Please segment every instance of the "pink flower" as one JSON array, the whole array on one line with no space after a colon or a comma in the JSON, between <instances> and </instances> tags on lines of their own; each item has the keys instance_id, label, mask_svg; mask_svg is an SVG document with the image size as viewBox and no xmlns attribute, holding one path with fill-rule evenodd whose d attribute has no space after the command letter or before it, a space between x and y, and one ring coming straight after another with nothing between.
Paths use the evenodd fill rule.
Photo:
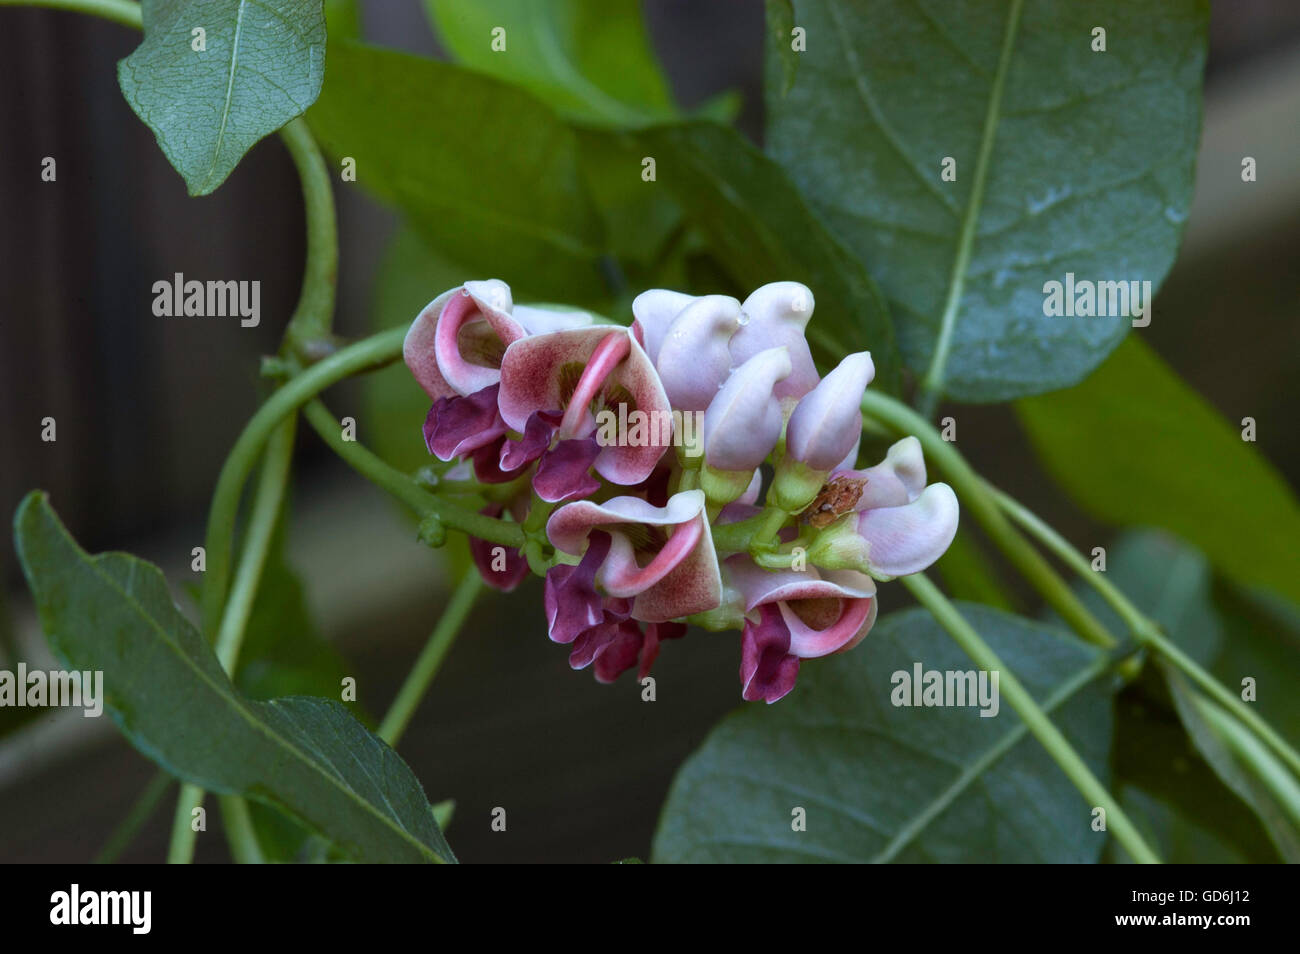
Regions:
<instances>
[{"instance_id":1,"label":"pink flower","mask_svg":"<svg viewBox=\"0 0 1300 954\"><path fill-rule=\"evenodd\" d=\"M632 600L630 616L646 622L663 622L716 608L721 600L721 577L705 510L705 495L696 489L673 495L664 507L656 507L645 500L628 496L616 497L599 504L589 501L572 502L554 511L547 524L547 536L557 549L573 555L584 554L577 573L557 573L553 587L548 573L548 586L559 604L565 597L586 608L580 615L566 607L551 620L551 638L567 642L574 626L583 621L587 627L601 621L591 608L595 583L611 598ZM611 538L607 549L594 566L588 562L597 534Z\"/></svg>"},{"instance_id":2,"label":"pink flower","mask_svg":"<svg viewBox=\"0 0 1300 954\"><path fill-rule=\"evenodd\" d=\"M747 555L737 554L723 562L728 586L737 590L746 617L742 634L742 659L740 675L744 700L775 702L793 689L801 659L820 657L850 649L865 637L876 617L875 584L869 576L852 570L824 571L811 567L804 571L768 570L756 565Z\"/></svg>"},{"instance_id":3,"label":"pink flower","mask_svg":"<svg viewBox=\"0 0 1300 954\"><path fill-rule=\"evenodd\" d=\"M509 287L503 281L471 281L445 292L424 308L412 323L403 344L403 358L419 384L435 401L442 397L467 396L499 382L501 358L507 346L525 336L591 324L591 315L578 311L557 311L513 306Z\"/></svg>"},{"instance_id":4,"label":"pink flower","mask_svg":"<svg viewBox=\"0 0 1300 954\"><path fill-rule=\"evenodd\" d=\"M859 442L862 428L861 402L865 389L874 376L874 366L869 352L860 352L847 356L808 393L800 399L789 419L786 434L786 455L815 471L828 472L841 463Z\"/></svg>"},{"instance_id":5,"label":"pink flower","mask_svg":"<svg viewBox=\"0 0 1300 954\"><path fill-rule=\"evenodd\" d=\"M776 394L777 385L791 373L791 360L785 347L774 347L757 353L733 371L706 410L703 425L705 463L718 470L749 473L762 464L779 439L783 423L781 404Z\"/></svg>"},{"instance_id":6,"label":"pink flower","mask_svg":"<svg viewBox=\"0 0 1300 954\"><path fill-rule=\"evenodd\" d=\"M596 424L593 409L644 413L649 420L671 420L671 409L662 385L646 353L628 329L615 326L593 326L518 339L507 348L501 363L501 387L497 406L506 425L526 435L529 424L538 425L534 415L558 414L559 422L552 431L562 441L589 441L585 454L601 476L615 484L630 485L646 481L671 441L671 430L651 426L643 442L620 441L605 447L594 447Z\"/></svg>"},{"instance_id":7,"label":"pink flower","mask_svg":"<svg viewBox=\"0 0 1300 954\"><path fill-rule=\"evenodd\" d=\"M850 565L865 569L878 579L888 579L922 571L940 558L954 539L959 520L959 505L955 494L946 483L925 484L926 475L920 442L913 436L893 444L882 463L864 470L840 470L832 473L832 479L862 481L862 494L854 507L857 517L828 528L809 550L811 560L838 565Z\"/></svg>"}]
</instances>

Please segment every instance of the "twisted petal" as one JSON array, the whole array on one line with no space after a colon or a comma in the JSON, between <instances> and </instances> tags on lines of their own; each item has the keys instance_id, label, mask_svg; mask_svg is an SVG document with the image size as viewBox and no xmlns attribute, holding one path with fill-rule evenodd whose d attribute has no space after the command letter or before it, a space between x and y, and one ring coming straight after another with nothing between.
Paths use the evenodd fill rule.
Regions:
<instances>
[{"instance_id":1,"label":"twisted petal","mask_svg":"<svg viewBox=\"0 0 1300 954\"><path fill-rule=\"evenodd\" d=\"M602 599L595 589L596 573L610 549L610 535L602 532L595 532L590 535L586 552L577 566L558 564L548 570L544 587L544 606L548 622L548 634L552 641L563 644L571 643L583 632L604 622L605 614Z\"/></svg>"},{"instance_id":2,"label":"twisted petal","mask_svg":"<svg viewBox=\"0 0 1300 954\"><path fill-rule=\"evenodd\" d=\"M523 338L508 346L501 364L502 385L499 400L500 414L511 428L523 432L532 413L542 409L567 409L578 388L585 394L601 393L605 400L628 404L627 413L640 409L653 421L672 414L667 397L648 356L627 329L608 326L594 326ZM596 471L612 482L624 485L638 484L649 476L672 438L664 429L652 427L646 440L634 445L625 440L602 448L595 462ZM595 427L589 413L576 413L566 423L566 436L586 436L581 430ZM589 374L588 363L596 364ZM577 411L585 412L585 403Z\"/></svg>"},{"instance_id":3,"label":"twisted petal","mask_svg":"<svg viewBox=\"0 0 1300 954\"><path fill-rule=\"evenodd\" d=\"M511 592L528 575L529 565L518 549L502 546L471 536L468 540L471 556L480 574L486 583L500 591ZM486 507L480 512L491 517L499 517L504 507L498 504Z\"/></svg>"},{"instance_id":4,"label":"twisted petal","mask_svg":"<svg viewBox=\"0 0 1300 954\"><path fill-rule=\"evenodd\" d=\"M785 696L794 688L801 659L789 652L791 635L775 605L765 605L760 611L758 623L747 619L742 634L742 659L740 671L743 698L747 701L765 701L770 704Z\"/></svg>"},{"instance_id":5,"label":"twisted petal","mask_svg":"<svg viewBox=\"0 0 1300 954\"><path fill-rule=\"evenodd\" d=\"M716 608L721 600L721 576L705 512L705 496L700 490L676 493L664 507L656 507L641 498L627 496L617 497L600 504L582 500L562 506L548 519L547 536L556 548L571 554L583 553L583 543L599 529L612 538L607 556L603 556L597 579L610 596L634 597L633 616L641 621L660 622ZM638 549L634 542L638 525L671 528L671 534L656 552L641 551L648 558L644 565L638 560Z\"/></svg>"},{"instance_id":6,"label":"twisted petal","mask_svg":"<svg viewBox=\"0 0 1300 954\"><path fill-rule=\"evenodd\" d=\"M730 339L740 326L741 303L729 296L711 295L696 299L679 313L670 325L654 360L672 407L679 410L706 410L732 369L732 359L728 346Z\"/></svg>"},{"instance_id":7,"label":"twisted petal","mask_svg":"<svg viewBox=\"0 0 1300 954\"><path fill-rule=\"evenodd\" d=\"M909 436L897 442L889 448L883 462L865 470L839 470L833 475L864 479L863 492L854 509L862 511L885 507L897 507L915 501L925 487L926 473L921 444L915 436Z\"/></svg>"},{"instance_id":8,"label":"twisted petal","mask_svg":"<svg viewBox=\"0 0 1300 954\"><path fill-rule=\"evenodd\" d=\"M511 313L514 320L521 326L528 335L536 335L550 333L556 331L590 326L596 323L595 318L591 313L582 310L516 305Z\"/></svg>"},{"instance_id":9,"label":"twisted petal","mask_svg":"<svg viewBox=\"0 0 1300 954\"><path fill-rule=\"evenodd\" d=\"M848 355L800 401L790 416L787 428L787 454L818 471L829 471L839 465L860 439L862 420L860 405L863 393L874 375L874 365L868 351Z\"/></svg>"},{"instance_id":10,"label":"twisted petal","mask_svg":"<svg viewBox=\"0 0 1300 954\"><path fill-rule=\"evenodd\" d=\"M761 465L780 437L783 419L780 403L774 393L775 385L790 374L791 364L789 354L783 346L759 352L733 371L705 412L703 434L706 462L712 467L727 471L751 471Z\"/></svg>"},{"instance_id":11,"label":"twisted petal","mask_svg":"<svg viewBox=\"0 0 1300 954\"><path fill-rule=\"evenodd\" d=\"M468 282L441 295L422 310L408 331L403 344L404 359L420 384L435 399L453 394L469 395L498 382L500 357L508 345L526 334L524 328L511 317L512 303L508 286L498 280Z\"/></svg>"},{"instance_id":12,"label":"twisted petal","mask_svg":"<svg viewBox=\"0 0 1300 954\"><path fill-rule=\"evenodd\" d=\"M600 482L588 473L600 450L594 438L563 440L542 456L537 471L532 480L533 488L541 499L551 503L573 500L588 496L600 488Z\"/></svg>"},{"instance_id":13,"label":"twisted petal","mask_svg":"<svg viewBox=\"0 0 1300 954\"><path fill-rule=\"evenodd\" d=\"M739 591L746 613L767 606L776 607L789 633L788 652L802 658L814 658L849 649L862 639L873 624L876 612L875 583L870 577L855 571L827 571L810 568L805 571L780 570L770 571L757 566L747 555L739 554L728 559L725 564L728 583Z\"/></svg>"},{"instance_id":14,"label":"twisted petal","mask_svg":"<svg viewBox=\"0 0 1300 954\"><path fill-rule=\"evenodd\" d=\"M805 329L815 307L812 291L798 282L777 282L760 287L745 300L741 308L749 320L732 338L730 348L734 363L739 366L761 351L782 345L788 349L792 367L791 373L776 386L777 398L798 399L816 386L819 377L805 338Z\"/></svg>"},{"instance_id":15,"label":"twisted petal","mask_svg":"<svg viewBox=\"0 0 1300 954\"><path fill-rule=\"evenodd\" d=\"M942 556L952 541L958 526L959 509L956 495L947 484L937 483L929 486L913 501L901 506L877 508L860 513L857 530L869 545L868 558L873 574L886 577L897 577L924 570Z\"/></svg>"},{"instance_id":16,"label":"twisted petal","mask_svg":"<svg viewBox=\"0 0 1300 954\"><path fill-rule=\"evenodd\" d=\"M497 410L497 386L493 385L466 397L454 394L436 399L424 422L424 438L429 452L445 462L468 454L501 438L507 429Z\"/></svg>"},{"instance_id":17,"label":"twisted petal","mask_svg":"<svg viewBox=\"0 0 1300 954\"><path fill-rule=\"evenodd\" d=\"M633 302L634 328L639 330L645 350L652 361L657 361L661 344L668 332L669 327L680 312L696 300L693 296L665 289L652 289L638 295Z\"/></svg>"}]
</instances>

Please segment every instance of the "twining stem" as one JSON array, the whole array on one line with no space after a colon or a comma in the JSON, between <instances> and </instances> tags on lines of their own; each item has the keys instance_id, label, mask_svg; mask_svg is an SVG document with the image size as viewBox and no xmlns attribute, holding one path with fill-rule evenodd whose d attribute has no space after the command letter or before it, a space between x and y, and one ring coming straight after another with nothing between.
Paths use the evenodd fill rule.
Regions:
<instances>
[{"instance_id":1,"label":"twining stem","mask_svg":"<svg viewBox=\"0 0 1300 954\"><path fill-rule=\"evenodd\" d=\"M410 477L394 468L358 442L344 439L339 422L319 400L308 403L304 411L306 418L316 432L336 453L361 474L421 515L434 514L447 526L487 541L518 549L524 545L524 535L519 525L463 509L427 492Z\"/></svg>"},{"instance_id":2,"label":"twining stem","mask_svg":"<svg viewBox=\"0 0 1300 954\"><path fill-rule=\"evenodd\" d=\"M130 27L138 29L142 28L142 12L140 4L131 0L0 0L0 5L10 5L33 6L65 10L96 16Z\"/></svg>"},{"instance_id":3,"label":"twining stem","mask_svg":"<svg viewBox=\"0 0 1300 954\"><path fill-rule=\"evenodd\" d=\"M313 361L321 355L308 353L308 344L329 337L334 312L339 257L336 216L330 177L323 157L305 121L298 117L281 129L281 138L295 164L302 187L306 217L306 259L299 299L285 333L284 349Z\"/></svg>"},{"instance_id":4,"label":"twining stem","mask_svg":"<svg viewBox=\"0 0 1300 954\"><path fill-rule=\"evenodd\" d=\"M1290 817L1293 824L1300 830L1300 784L1260 741L1244 729L1240 722L1209 700L1192 695L1192 703L1205 721L1241 762L1247 765L1255 776L1267 787Z\"/></svg>"},{"instance_id":5,"label":"twining stem","mask_svg":"<svg viewBox=\"0 0 1300 954\"><path fill-rule=\"evenodd\" d=\"M482 582L477 571L471 567L466 573L454 592L442 615L377 730L378 736L391 746L396 746L442 663L481 590Z\"/></svg>"},{"instance_id":6,"label":"twining stem","mask_svg":"<svg viewBox=\"0 0 1300 954\"><path fill-rule=\"evenodd\" d=\"M262 463L262 473L248 520L248 526L242 557L226 604L215 646L216 655L227 673L233 676L248 621L251 615L260 580L268 555L273 534L286 493L296 429L296 418L288 417L276 430L270 439Z\"/></svg>"},{"instance_id":7,"label":"twining stem","mask_svg":"<svg viewBox=\"0 0 1300 954\"><path fill-rule=\"evenodd\" d=\"M1142 863L1159 863L1157 857L1120 806L1016 677L935 585L922 573L900 578L917 599L949 633L962 649L984 670L999 673L999 688L1026 725L1091 806L1105 809L1107 827L1135 861Z\"/></svg>"},{"instance_id":8,"label":"twining stem","mask_svg":"<svg viewBox=\"0 0 1300 954\"><path fill-rule=\"evenodd\" d=\"M1086 558L1057 532L1016 500L990 486L990 491L1008 514L1096 590L1129 627L1135 639L1172 663L1204 691L1254 732L1300 777L1300 754L1247 704L1223 685L1165 636L1158 625L1134 606L1123 593L1100 573L1092 570Z\"/></svg>"},{"instance_id":9,"label":"twining stem","mask_svg":"<svg viewBox=\"0 0 1300 954\"><path fill-rule=\"evenodd\" d=\"M227 839L234 861L241 864L263 864L265 860L257 840L248 804L244 798L238 796L222 795L219 800Z\"/></svg>"},{"instance_id":10,"label":"twining stem","mask_svg":"<svg viewBox=\"0 0 1300 954\"><path fill-rule=\"evenodd\" d=\"M862 411L901 435L915 435L920 441L927 457L936 464L952 485L963 507L972 513L1014 566L1035 586L1050 606L1077 632L1088 641L1104 648L1113 648L1118 641L1087 608L1050 564L1010 522L982 480L950 442L944 440L926 420L905 405L877 391L867 390L862 399Z\"/></svg>"}]
</instances>

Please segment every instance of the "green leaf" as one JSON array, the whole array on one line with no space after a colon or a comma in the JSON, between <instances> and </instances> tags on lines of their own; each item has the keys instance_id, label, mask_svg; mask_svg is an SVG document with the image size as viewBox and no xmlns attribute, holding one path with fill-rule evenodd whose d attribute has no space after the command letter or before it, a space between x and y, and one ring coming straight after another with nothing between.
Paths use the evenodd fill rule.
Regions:
<instances>
[{"instance_id":1,"label":"green leaf","mask_svg":"<svg viewBox=\"0 0 1300 954\"><path fill-rule=\"evenodd\" d=\"M108 708L131 743L168 772L217 793L241 795L279 807L359 861L454 861L454 857L434 821L420 784L402 759L336 702L301 697L259 702L244 698L229 681L208 644L173 603L162 573L149 563L118 552L89 557L68 534L41 493L33 492L22 501L15 517L15 544L52 650L69 669L103 671Z\"/></svg>"},{"instance_id":2,"label":"green leaf","mask_svg":"<svg viewBox=\"0 0 1300 954\"><path fill-rule=\"evenodd\" d=\"M991 567L988 555L968 529L960 529L948 549L935 566L952 598L981 603L1013 613L1015 606Z\"/></svg>"},{"instance_id":3,"label":"green leaf","mask_svg":"<svg viewBox=\"0 0 1300 954\"><path fill-rule=\"evenodd\" d=\"M602 305L608 293L598 266L604 243L602 224L580 174L576 135L541 103L524 92L473 71L396 52L371 48L345 40L330 45L331 69L320 98L306 119L331 154L355 158L357 182L399 208L432 249L465 269L459 280L496 277L537 298L586 305Z\"/></svg>"},{"instance_id":4,"label":"green leaf","mask_svg":"<svg viewBox=\"0 0 1300 954\"><path fill-rule=\"evenodd\" d=\"M795 23L808 33L790 92L769 87L767 145L826 221L870 270L890 301L905 363L938 390L964 401L1001 401L1074 384L1101 361L1127 333L1128 319L1045 317L1043 285L1072 273L1089 281L1149 280L1156 288L1171 266L1190 201L1200 122L1200 88L1209 8L1206 0L999 0L882 0L868 4L831 0L795 0ZM1092 52L1092 29L1101 24L1107 31L1107 51ZM940 178L945 156L956 161L956 181ZM769 45L769 57L786 55Z\"/></svg>"},{"instance_id":5,"label":"green leaf","mask_svg":"<svg viewBox=\"0 0 1300 954\"><path fill-rule=\"evenodd\" d=\"M118 64L118 80L124 96L138 116L154 131L161 149L186 182L190 195L206 195L218 188L253 144L303 113L317 99L324 75L326 24L320 0L142 0L144 40L132 54Z\"/></svg>"},{"instance_id":6,"label":"green leaf","mask_svg":"<svg viewBox=\"0 0 1300 954\"><path fill-rule=\"evenodd\" d=\"M1289 822L1285 808L1261 779L1238 762L1230 746L1219 733L1209 717L1207 708L1217 705L1199 696L1182 675L1168 664L1161 666L1179 716L1198 750L1222 781L1255 811L1283 859L1289 863L1300 862L1300 832Z\"/></svg>"},{"instance_id":7,"label":"green leaf","mask_svg":"<svg viewBox=\"0 0 1300 954\"><path fill-rule=\"evenodd\" d=\"M1079 387L1019 402L1015 408L1036 451L1053 478L1093 517L1115 525L1144 524L1164 527L1197 547L1229 578L1244 585L1267 587L1300 603L1300 560L1294 542L1300 538L1300 510L1293 494L1272 466L1149 348L1133 337Z\"/></svg>"},{"instance_id":8,"label":"green leaf","mask_svg":"<svg viewBox=\"0 0 1300 954\"><path fill-rule=\"evenodd\" d=\"M638 175L642 156L656 159L656 180L643 185L667 190L710 242L710 250L739 285L748 290L776 280L795 280L810 286L815 296L815 312L806 334L824 368L834 366L849 351L870 350L876 367L876 386L896 393L899 367L891 322L880 292L860 264L821 226L783 171L732 129L702 121L655 128L619 136L628 157L628 175Z\"/></svg>"},{"instance_id":9,"label":"green leaf","mask_svg":"<svg viewBox=\"0 0 1300 954\"><path fill-rule=\"evenodd\" d=\"M794 693L772 706L751 705L725 719L682 767L672 787L654 843L653 859L660 862L921 861L1077 862L1097 860L1106 838L1090 828L1090 807L1005 703L995 718L980 717L978 708L911 708L891 705L895 671L911 673L916 662L928 670L968 671L975 668L928 613L917 608L883 618L863 644L850 653L807 662ZM1053 629L976 604L962 604L962 613L1047 710L1104 782L1112 727L1109 691L1100 654ZM806 809L806 831L792 831L792 809Z\"/></svg>"},{"instance_id":10,"label":"green leaf","mask_svg":"<svg viewBox=\"0 0 1300 954\"><path fill-rule=\"evenodd\" d=\"M425 0L426 10L441 39L460 63L523 87L569 118L604 125L638 125L675 118L676 112L643 24L640 0L473 0Z\"/></svg>"}]
</instances>

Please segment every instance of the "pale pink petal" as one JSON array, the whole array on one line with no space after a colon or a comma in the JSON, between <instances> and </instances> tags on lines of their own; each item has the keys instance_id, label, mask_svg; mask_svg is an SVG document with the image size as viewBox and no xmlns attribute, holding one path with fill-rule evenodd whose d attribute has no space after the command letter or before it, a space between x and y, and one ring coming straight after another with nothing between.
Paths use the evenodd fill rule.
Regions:
<instances>
[{"instance_id":1,"label":"pale pink petal","mask_svg":"<svg viewBox=\"0 0 1300 954\"><path fill-rule=\"evenodd\" d=\"M759 352L733 371L705 412L703 434L706 461L711 467L726 471L751 471L761 465L779 439L783 423L783 416L779 400L774 395L774 386L790 373L791 365L788 353L783 346Z\"/></svg>"},{"instance_id":2,"label":"pale pink petal","mask_svg":"<svg viewBox=\"0 0 1300 954\"><path fill-rule=\"evenodd\" d=\"M435 345L437 323L444 306L452 297L461 293L462 289L458 286L438 296L419 313L408 330L403 343L403 358L418 383L432 399L455 396L460 393L446 381L438 367Z\"/></svg>"},{"instance_id":3,"label":"pale pink petal","mask_svg":"<svg viewBox=\"0 0 1300 954\"><path fill-rule=\"evenodd\" d=\"M777 398L798 399L815 387L819 379L805 336L805 330L814 308L813 294L806 286L795 282L777 282L760 287L745 300L741 308L748 321L732 338L730 346L734 363L739 366L761 351L782 345L788 349L792 367L791 373L776 386Z\"/></svg>"},{"instance_id":4,"label":"pale pink petal","mask_svg":"<svg viewBox=\"0 0 1300 954\"><path fill-rule=\"evenodd\" d=\"M696 299L677 315L660 344L659 352L654 361L673 409L705 411L732 369L732 357L728 347L730 339L740 326L740 302L728 296L711 295Z\"/></svg>"},{"instance_id":5,"label":"pale pink petal","mask_svg":"<svg viewBox=\"0 0 1300 954\"><path fill-rule=\"evenodd\" d=\"M527 334L534 335L591 326L597 323L594 315L588 312L574 309L516 305L511 313L513 319L521 325Z\"/></svg>"},{"instance_id":6,"label":"pale pink petal","mask_svg":"<svg viewBox=\"0 0 1300 954\"><path fill-rule=\"evenodd\" d=\"M912 502L902 506L879 508L866 511L859 515L858 531L869 544L868 558L874 576L897 577L924 570L942 556L954 538L958 525L959 509L956 495L947 484L937 483L929 486Z\"/></svg>"},{"instance_id":7,"label":"pale pink petal","mask_svg":"<svg viewBox=\"0 0 1300 954\"><path fill-rule=\"evenodd\" d=\"M645 349L652 361L657 360L660 346L668 331L669 327L678 314L695 300L693 296L665 289L652 289L638 295L631 304L636 325L640 328Z\"/></svg>"},{"instance_id":8,"label":"pale pink petal","mask_svg":"<svg viewBox=\"0 0 1300 954\"><path fill-rule=\"evenodd\" d=\"M840 463L860 439L862 424L861 400L864 392L874 375L874 366L869 352L860 352L847 356L810 391L799 402L789 419L786 434L788 455L817 471L830 471Z\"/></svg>"},{"instance_id":9,"label":"pale pink petal","mask_svg":"<svg viewBox=\"0 0 1300 954\"><path fill-rule=\"evenodd\" d=\"M889 448L885 460L873 467L857 471L844 469L838 470L832 475L864 479L863 492L854 509L862 511L883 507L897 507L915 500L926 486L926 472L921 444L915 436L909 436L897 442Z\"/></svg>"}]
</instances>

